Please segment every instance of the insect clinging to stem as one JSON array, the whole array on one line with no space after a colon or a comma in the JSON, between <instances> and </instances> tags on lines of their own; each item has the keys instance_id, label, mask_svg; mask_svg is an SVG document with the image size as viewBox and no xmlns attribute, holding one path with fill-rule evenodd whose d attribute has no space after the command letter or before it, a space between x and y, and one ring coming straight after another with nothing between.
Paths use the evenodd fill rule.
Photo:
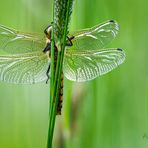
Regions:
<instances>
[{"instance_id":1,"label":"insect clinging to stem","mask_svg":"<svg viewBox=\"0 0 148 148\"><path fill-rule=\"evenodd\" d=\"M68 79L73 81L82 82L94 79L97 77L107 73L114 69L119 65L123 63L125 59L125 54L123 49L117 48L103 48L107 45L115 38L119 30L118 22L111 20L106 22L90 28L79 31L75 33L71 37L67 36L66 50L64 54L63 69L62 68L63 73L61 76L61 87L60 96L62 99L63 93L63 74ZM47 82L49 78L50 67L51 57L50 59L51 41L51 33L52 27L51 25L46 28L44 32L46 36L29 33L25 33L14 30L4 26L0 24L0 81L11 83L20 84L32 84L40 82ZM55 43L55 55L54 60L57 61L57 56L58 48ZM57 114L61 114L61 103L59 103L59 106L57 110ZM61 98L59 102L62 102Z\"/></svg>"}]
</instances>

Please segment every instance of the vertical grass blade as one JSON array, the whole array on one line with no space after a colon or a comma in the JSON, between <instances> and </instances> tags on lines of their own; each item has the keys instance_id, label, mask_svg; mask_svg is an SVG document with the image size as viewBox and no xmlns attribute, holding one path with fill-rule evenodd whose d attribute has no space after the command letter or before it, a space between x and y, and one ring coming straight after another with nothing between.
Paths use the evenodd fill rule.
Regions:
<instances>
[{"instance_id":1,"label":"vertical grass blade","mask_svg":"<svg viewBox=\"0 0 148 148\"><path fill-rule=\"evenodd\" d=\"M50 100L49 117L49 128L48 135L47 148L51 148L52 146L52 142L54 130L56 116L57 112L57 108L59 96L60 82L60 78L62 71L63 60L64 56L64 52L66 43L66 39L68 31L68 26L70 18L70 16L72 12L72 8L73 0L55 0L53 5L53 12L54 10L53 17L54 21L53 23L52 40L51 59L51 74L50 93ZM56 71L54 71L54 46L55 42L58 49L58 54L56 64Z\"/></svg>"}]
</instances>

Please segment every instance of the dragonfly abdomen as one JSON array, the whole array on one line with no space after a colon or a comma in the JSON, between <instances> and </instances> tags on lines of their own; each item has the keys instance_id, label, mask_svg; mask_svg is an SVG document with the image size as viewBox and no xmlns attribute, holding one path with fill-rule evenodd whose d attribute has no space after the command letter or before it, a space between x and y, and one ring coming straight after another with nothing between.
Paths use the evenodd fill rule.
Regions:
<instances>
[{"instance_id":1,"label":"dragonfly abdomen","mask_svg":"<svg viewBox=\"0 0 148 148\"><path fill-rule=\"evenodd\" d=\"M60 85L59 98L57 109L57 115L61 115L62 104L63 100L63 71L61 74L61 79L60 77L61 81L60 79Z\"/></svg>"},{"instance_id":2,"label":"dragonfly abdomen","mask_svg":"<svg viewBox=\"0 0 148 148\"><path fill-rule=\"evenodd\" d=\"M62 104L63 100L63 73L62 71L60 78L60 89L59 87L60 91L59 89L59 95L57 109L57 115L61 115ZM54 70L56 73L56 68L57 64L56 66L57 61L58 51L56 45L54 49L55 49L54 63Z\"/></svg>"}]
</instances>

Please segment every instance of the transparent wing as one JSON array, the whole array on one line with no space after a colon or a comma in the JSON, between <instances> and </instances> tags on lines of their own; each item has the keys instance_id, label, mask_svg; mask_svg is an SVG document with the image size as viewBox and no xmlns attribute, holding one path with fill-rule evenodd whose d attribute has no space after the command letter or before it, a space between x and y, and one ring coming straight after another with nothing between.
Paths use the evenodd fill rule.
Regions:
<instances>
[{"instance_id":1,"label":"transparent wing","mask_svg":"<svg viewBox=\"0 0 148 148\"><path fill-rule=\"evenodd\" d=\"M97 77L107 73L118 66L119 65L125 60L125 54L123 50L119 49L110 49L102 50L98 49L100 50L84 50L78 51L73 50L69 51L69 50L66 51L64 60L63 69L64 75L65 75L67 79L74 81L82 82L84 81L91 80Z\"/></svg>"},{"instance_id":2,"label":"transparent wing","mask_svg":"<svg viewBox=\"0 0 148 148\"><path fill-rule=\"evenodd\" d=\"M41 51L39 52L33 52L24 54L4 55L0 55L0 81L2 81L10 83L14 83L31 84L43 81L47 79L46 72L48 67L48 63L47 56Z\"/></svg>"},{"instance_id":3,"label":"transparent wing","mask_svg":"<svg viewBox=\"0 0 148 148\"><path fill-rule=\"evenodd\" d=\"M12 54L27 53L33 51L40 51L44 49L45 43L44 44L45 39L41 36L37 34L28 34L17 31L14 30L6 27L2 25L0 25L0 53L5 54Z\"/></svg>"},{"instance_id":4,"label":"transparent wing","mask_svg":"<svg viewBox=\"0 0 148 148\"><path fill-rule=\"evenodd\" d=\"M119 28L118 24L114 21L112 20L104 23L91 28L83 30L74 34L74 39L72 40L73 46L69 48L72 50L84 50L82 49L89 50L97 50L102 48L110 43L116 36L118 32Z\"/></svg>"},{"instance_id":5,"label":"transparent wing","mask_svg":"<svg viewBox=\"0 0 148 148\"><path fill-rule=\"evenodd\" d=\"M45 45L44 41L45 39L40 36L41 35L23 33L6 27L2 25L0 25L0 81L2 81L10 83L23 83L30 84L39 82L43 81L47 79L46 72L48 67L48 63L47 56L41 51L43 50Z\"/></svg>"}]
</instances>

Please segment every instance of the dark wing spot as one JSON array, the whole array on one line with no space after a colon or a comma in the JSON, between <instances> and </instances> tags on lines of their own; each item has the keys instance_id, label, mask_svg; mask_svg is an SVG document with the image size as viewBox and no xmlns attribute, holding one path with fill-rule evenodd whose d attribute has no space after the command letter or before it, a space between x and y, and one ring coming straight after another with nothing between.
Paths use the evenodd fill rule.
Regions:
<instances>
[{"instance_id":1,"label":"dark wing spot","mask_svg":"<svg viewBox=\"0 0 148 148\"><path fill-rule=\"evenodd\" d=\"M117 50L122 51L124 51L120 48L117 48Z\"/></svg>"},{"instance_id":2,"label":"dark wing spot","mask_svg":"<svg viewBox=\"0 0 148 148\"><path fill-rule=\"evenodd\" d=\"M109 20L109 22L114 23L116 22L113 20Z\"/></svg>"}]
</instances>

